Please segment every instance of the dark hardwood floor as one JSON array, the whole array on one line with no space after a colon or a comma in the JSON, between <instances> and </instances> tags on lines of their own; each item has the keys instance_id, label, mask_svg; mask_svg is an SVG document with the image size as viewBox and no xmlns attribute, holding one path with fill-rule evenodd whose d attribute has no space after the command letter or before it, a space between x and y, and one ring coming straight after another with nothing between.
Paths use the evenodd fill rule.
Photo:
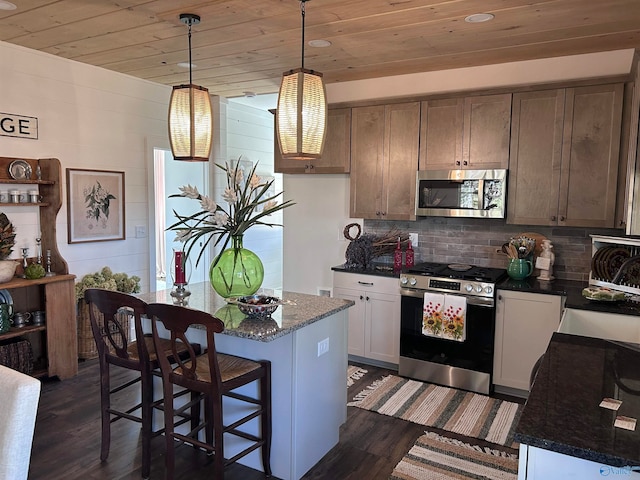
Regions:
<instances>
[{"instance_id":1,"label":"dark hardwood floor","mask_svg":"<svg viewBox=\"0 0 640 480\"><path fill-rule=\"evenodd\" d=\"M33 444L29 480L101 480L140 479L140 424L122 420L112 425L112 439L110 456L106 462L100 462L99 368L96 359L81 362L78 376L62 382L48 379L43 380L42 390ZM424 431L425 427L349 406L347 422L340 431L340 443L302 478L306 480L328 479L333 480L386 480L395 466ZM212 478L212 466L210 457L186 445L176 449L176 470L178 479L201 480ZM155 437L152 446L153 455L151 473L151 479L164 479L164 437ZM374 380L394 372L370 366L363 366L369 373L349 387L349 400ZM225 480L254 480L266 478L262 473L235 463L225 471ZM125 378L125 374L119 372L116 378ZM483 442L474 440L477 445Z\"/></svg>"}]
</instances>

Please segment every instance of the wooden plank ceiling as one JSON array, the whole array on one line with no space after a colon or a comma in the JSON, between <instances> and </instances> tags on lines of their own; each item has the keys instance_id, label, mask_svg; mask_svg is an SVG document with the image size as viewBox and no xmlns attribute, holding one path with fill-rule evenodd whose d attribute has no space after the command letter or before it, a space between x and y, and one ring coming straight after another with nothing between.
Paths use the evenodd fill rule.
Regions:
<instances>
[{"instance_id":1,"label":"wooden plank ceiling","mask_svg":"<svg viewBox=\"0 0 640 480\"><path fill-rule=\"evenodd\" d=\"M415 0L314 0L306 3L306 41L323 39L331 42L331 46L324 48L305 47L305 67L322 72L327 84L367 78L619 49L640 47L640 0ZM228 97L241 96L244 92L277 93L283 71L301 66L301 25L300 2L293 0L10 0L18 7L14 10L0 10L0 40L168 85L188 83L188 70L176 64L188 61L187 27L178 20L180 12L201 15L202 22L192 28L193 83L208 87L211 93ZM496 18L486 23L466 23L463 18L473 13L492 13Z\"/></svg>"}]
</instances>

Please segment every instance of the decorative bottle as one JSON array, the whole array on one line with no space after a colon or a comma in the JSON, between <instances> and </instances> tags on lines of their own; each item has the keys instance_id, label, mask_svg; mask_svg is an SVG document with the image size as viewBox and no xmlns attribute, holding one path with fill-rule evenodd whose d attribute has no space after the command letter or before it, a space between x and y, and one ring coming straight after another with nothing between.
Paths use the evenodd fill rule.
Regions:
<instances>
[{"instance_id":1,"label":"decorative bottle","mask_svg":"<svg viewBox=\"0 0 640 480\"><path fill-rule=\"evenodd\" d=\"M401 241L400 237L398 237L397 244L396 248L394 252L394 270L400 270L402 267L402 258L403 258L401 246Z\"/></svg>"},{"instance_id":2,"label":"decorative bottle","mask_svg":"<svg viewBox=\"0 0 640 480\"><path fill-rule=\"evenodd\" d=\"M414 249L413 251L411 240L410 241L409 239L407 248L405 254L405 265L408 269L409 268L414 266Z\"/></svg>"}]
</instances>

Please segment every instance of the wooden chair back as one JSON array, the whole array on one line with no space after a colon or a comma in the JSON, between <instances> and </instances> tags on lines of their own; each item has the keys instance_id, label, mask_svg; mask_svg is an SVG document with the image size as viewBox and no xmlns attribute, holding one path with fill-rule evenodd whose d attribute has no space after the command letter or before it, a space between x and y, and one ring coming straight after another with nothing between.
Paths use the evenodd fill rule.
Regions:
<instances>
[{"instance_id":1,"label":"wooden chair back","mask_svg":"<svg viewBox=\"0 0 640 480\"><path fill-rule=\"evenodd\" d=\"M160 336L157 323L159 321L170 334L171 356L175 361L176 365L170 366L169 361L165 356L159 356L159 363L164 376L165 372L172 372L167 379L172 383L188 388L199 391L203 390L201 383L212 383L214 388L219 392L222 384L220 370L217 359L214 334L224 331L224 325L222 321L208 313L182 306L156 303L147 305L147 314L152 320L152 333L156 341ZM200 325L205 328L207 343L206 350L209 362L210 379L204 377L198 372L196 358L198 354L192 347L186 336L187 329L195 325ZM178 356L177 352L188 350L188 355ZM180 372L176 376L175 372Z\"/></svg>"},{"instance_id":2,"label":"wooden chair back","mask_svg":"<svg viewBox=\"0 0 640 480\"><path fill-rule=\"evenodd\" d=\"M135 363L147 363L149 358L149 350L144 338L141 319L146 313L147 304L138 298L126 293L101 289L86 289L85 294L85 299L89 305L90 319L92 331L100 359L109 357L110 363L133 368ZM137 355L132 355L132 351L128 348L131 343L128 318L133 317L137 342Z\"/></svg>"}]
</instances>

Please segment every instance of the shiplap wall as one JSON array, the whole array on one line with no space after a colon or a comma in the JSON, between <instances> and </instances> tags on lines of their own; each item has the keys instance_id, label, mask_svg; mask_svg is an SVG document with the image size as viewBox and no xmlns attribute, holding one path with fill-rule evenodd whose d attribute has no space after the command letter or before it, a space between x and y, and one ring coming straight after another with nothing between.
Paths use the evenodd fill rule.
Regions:
<instances>
[{"instance_id":1,"label":"shiplap wall","mask_svg":"<svg viewBox=\"0 0 640 480\"><path fill-rule=\"evenodd\" d=\"M166 118L170 91L168 87L6 43L0 41L0 111L4 112L37 117L39 125L39 138L35 140L7 137L0 137L0 151L3 156L34 158L56 157L61 161L63 172L68 168L125 171L126 240L75 244L67 244L67 224L66 197L56 223L58 246L62 255L68 262L70 272L79 276L95 271L108 264L113 270L140 276L143 280L143 288L148 288L149 270L149 238L135 238L135 225L149 225L148 179L147 174L151 159L147 159L146 138L153 136L166 136ZM35 253L35 238L39 230L36 207L7 207L4 211L17 228L15 257L23 246L30 248L30 254ZM67 194L63 178L63 196Z\"/></svg>"},{"instance_id":2,"label":"shiplap wall","mask_svg":"<svg viewBox=\"0 0 640 480\"><path fill-rule=\"evenodd\" d=\"M0 41L0 63L2 67L0 78L0 112L37 117L39 121L39 139L31 140L0 136L0 151L3 156L31 158L54 157L60 159L63 171L70 168L125 171L126 240L77 244L67 244L66 196L56 222L58 246L62 255L68 262L70 272L80 277L109 265L113 270L141 276L143 292L149 290L151 237L135 238L135 227L143 224L152 236L154 223L150 217L149 199L152 163L152 147L155 140L167 138L166 120L170 91L168 87L6 43ZM219 162L245 155L253 161L259 161L261 174L273 176L273 120L270 113L220 99L214 109L219 120L213 159ZM265 287L280 288L282 284L282 228L259 227L249 231L244 244L260 255L265 265ZM30 247L30 254L35 253L35 240L39 231L37 207L6 207L4 211L17 228L17 243L13 256L17 258L21 247ZM282 175L276 175L277 191L282 189ZM282 223L282 213L275 217L276 223ZM214 189L220 187L216 176Z\"/></svg>"}]
</instances>

